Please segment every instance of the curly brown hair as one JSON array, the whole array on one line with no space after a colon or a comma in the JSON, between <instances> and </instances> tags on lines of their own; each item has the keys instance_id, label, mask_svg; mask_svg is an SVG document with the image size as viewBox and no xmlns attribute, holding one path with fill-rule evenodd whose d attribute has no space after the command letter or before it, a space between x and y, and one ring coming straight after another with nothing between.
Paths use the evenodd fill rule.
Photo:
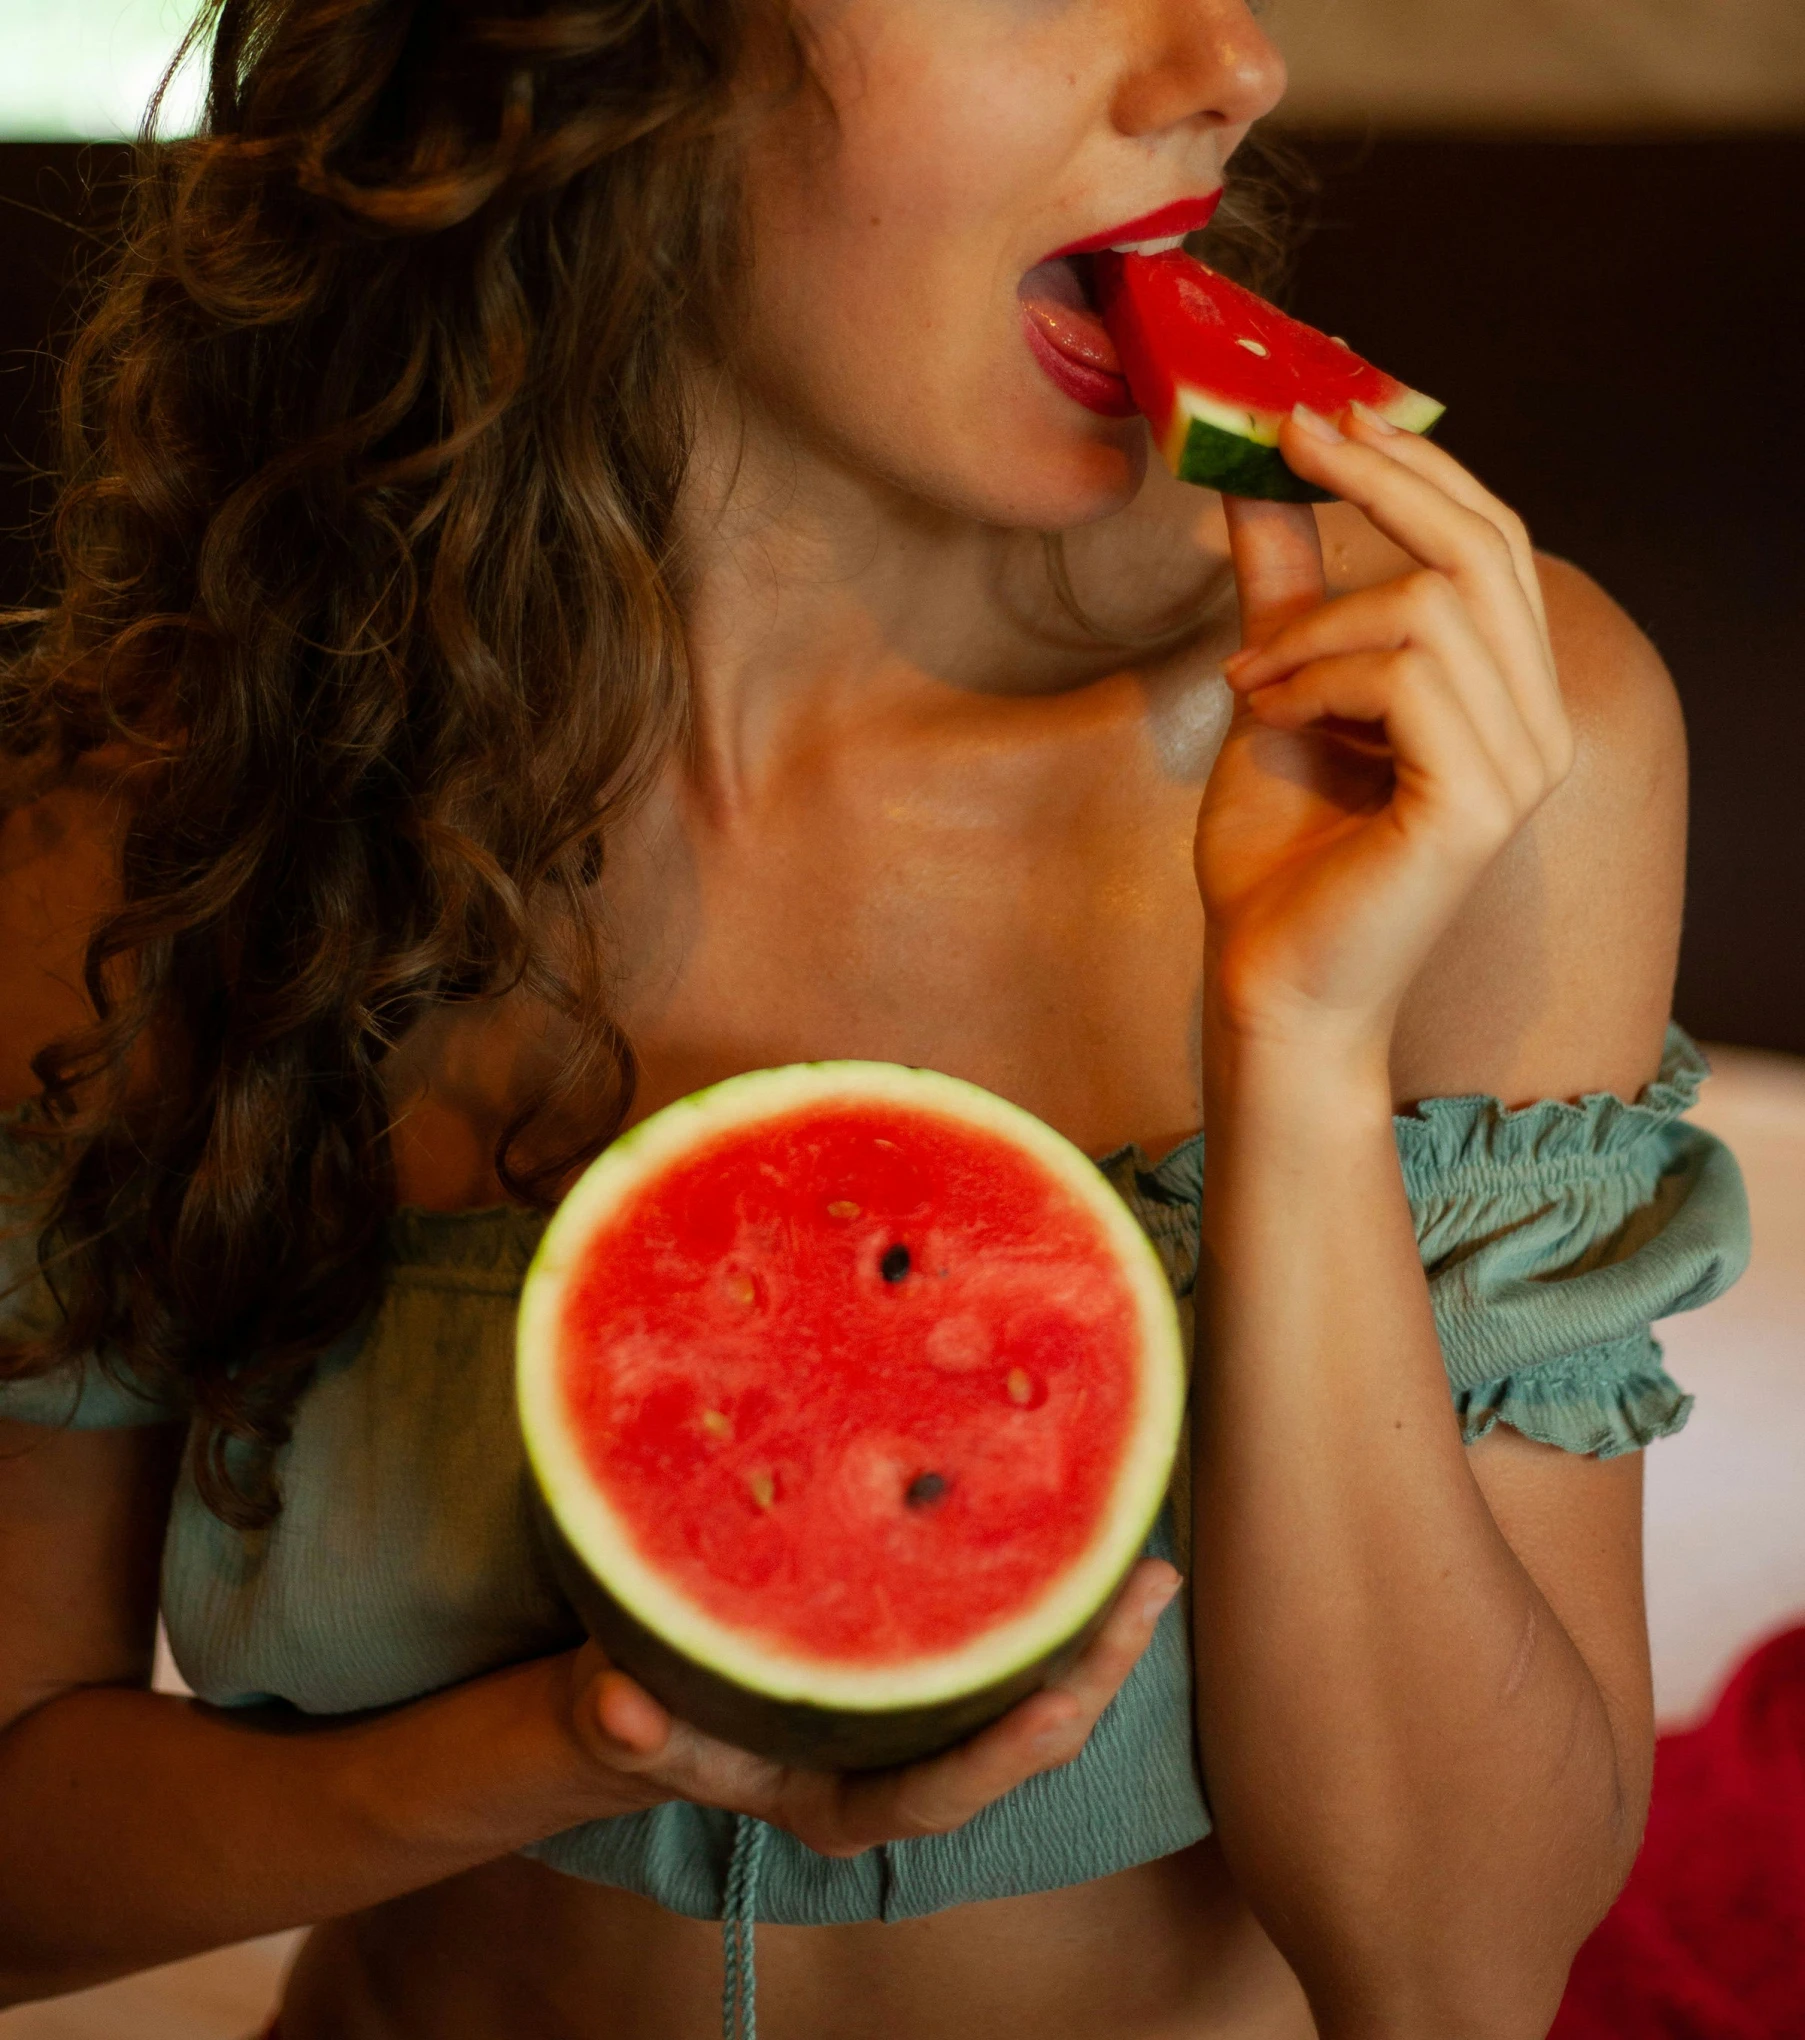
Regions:
<instances>
[{"instance_id":1,"label":"curly brown hair","mask_svg":"<svg viewBox=\"0 0 1805 2040\"><path fill-rule=\"evenodd\" d=\"M814 88L804 36L777 0L209 0L190 42L211 52L206 118L195 138L140 143L118 246L62 372L63 475L50 536L54 599L6 620L24 639L0 682L0 733L21 782L43 787L96 753L125 761L118 905L93 929L85 960L93 1022L36 1055L40 1097L25 1123L54 1157L38 1257L62 1310L51 1334L0 1348L0 1376L35 1374L88 1356L194 1408L194 1474L210 1507L234 1526L267 1523L279 1505L273 1465L317 1355L375 1302L395 1187L383 1062L432 1009L528 988L575 1031L557 1098L582 1101L583 1140L523 1165L521 1138L555 1100L529 1099L501 1135L496 1163L510 1195L539 1206L621 1126L634 1094L632 1047L608 1018L608 957L584 904L608 832L686 724L675 505L691 442L683 363L730 358L731 311L744 284L740 147L760 107ZM1257 283L1281 246L1261 179L1239 179L1204 252Z\"/></svg>"}]
</instances>

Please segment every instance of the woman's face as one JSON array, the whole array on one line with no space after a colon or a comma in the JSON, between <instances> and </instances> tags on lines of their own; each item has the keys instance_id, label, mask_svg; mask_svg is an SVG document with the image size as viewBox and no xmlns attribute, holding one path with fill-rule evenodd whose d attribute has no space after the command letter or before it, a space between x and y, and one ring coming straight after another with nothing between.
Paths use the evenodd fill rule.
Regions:
<instances>
[{"instance_id":1,"label":"woman's face","mask_svg":"<svg viewBox=\"0 0 1805 2040\"><path fill-rule=\"evenodd\" d=\"M837 122L829 125L807 94L771 121L748 161L754 263L743 350L747 388L789 442L962 515L1001 525L1054 529L1085 523L1124 506L1141 486L1148 440L1117 379L1083 369L1086 352L1114 360L1085 296L1084 263L1048 257L1182 201L1208 200L1247 129L1282 96L1284 65L1240 0L797 0Z\"/></svg>"}]
</instances>

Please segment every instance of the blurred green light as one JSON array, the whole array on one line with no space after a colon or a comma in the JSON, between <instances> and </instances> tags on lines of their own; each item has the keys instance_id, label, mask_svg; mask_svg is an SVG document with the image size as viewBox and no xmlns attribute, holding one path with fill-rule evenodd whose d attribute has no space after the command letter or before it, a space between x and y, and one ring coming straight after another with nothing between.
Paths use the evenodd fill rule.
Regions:
<instances>
[{"instance_id":1,"label":"blurred green light","mask_svg":"<svg viewBox=\"0 0 1805 2040\"><path fill-rule=\"evenodd\" d=\"M115 140L136 133L154 89L196 11L196 0L0 0L0 139ZM197 65L188 65L171 89L160 128L166 134L190 133L198 117L201 81Z\"/></svg>"}]
</instances>

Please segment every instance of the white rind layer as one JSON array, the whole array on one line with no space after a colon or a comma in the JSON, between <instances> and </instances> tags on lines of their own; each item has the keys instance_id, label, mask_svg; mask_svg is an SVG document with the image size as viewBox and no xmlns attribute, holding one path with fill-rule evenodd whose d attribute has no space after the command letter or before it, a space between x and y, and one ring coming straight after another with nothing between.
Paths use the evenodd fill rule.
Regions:
<instances>
[{"instance_id":1,"label":"white rind layer","mask_svg":"<svg viewBox=\"0 0 1805 2040\"><path fill-rule=\"evenodd\" d=\"M1195 419L1257 446L1277 447L1286 412L1261 410L1225 402L1192 385L1179 384L1176 390L1172 417L1163 449L1169 467L1175 467L1184 448L1191 421ZM1377 414L1401 430L1419 434L1426 432L1445 414L1445 405L1422 393L1407 389L1386 404L1376 407Z\"/></svg>"},{"instance_id":2,"label":"white rind layer","mask_svg":"<svg viewBox=\"0 0 1805 2040\"><path fill-rule=\"evenodd\" d=\"M880 1712L935 1703L981 1690L1038 1661L1091 1618L1139 1553L1170 1481L1186 1390L1184 1352L1172 1295L1154 1249L1116 1192L1084 1153L1027 1111L961 1079L887 1063L842 1061L788 1066L735 1077L665 1108L616 1141L581 1177L551 1220L525 1279L517 1323L516 1401L529 1458L552 1515L578 1557L630 1613L683 1654L741 1686L777 1699L843 1710ZM597 1227L650 1177L699 1143L745 1123L837 1099L891 1103L986 1128L1031 1154L1099 1220L1135 1303L1144 1361L1130 1435L1102 1520L1108 1529L1030 1608L958 1649L898 1666L854 1666L785 1652L768 1638L731 1627L697 1604L640 1556L627 1526L595 1483L564 1413L561 1387L562 1313L566 1287Z\"/></svg>"},{"instance_id":3,"label":"white rind layer","mask_svg":"<svg viewBox=\"0 0 1805 2040\"><path fill-rule=\"evenodd\" d=\"M1420 392L1406 389L1399 397L1379 409L1379 415L1402 430L1420 434L1427 432L1445 415L1446 405Z\"/></svg>"}]
</instances>

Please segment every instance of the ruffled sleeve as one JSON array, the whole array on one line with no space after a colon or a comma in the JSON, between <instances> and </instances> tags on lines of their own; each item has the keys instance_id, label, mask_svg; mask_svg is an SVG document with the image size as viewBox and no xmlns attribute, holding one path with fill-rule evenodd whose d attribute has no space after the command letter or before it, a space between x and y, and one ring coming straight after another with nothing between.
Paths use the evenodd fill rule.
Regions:
<instances>
[{"instance_id":1,"label":"ruffled sleeve","mask_svg":"<svg viewBox=\"0 0 1805 2040\"><path fill-rule=\"evenodd\" d=\"M1696 1046L1678 1026L1669 1028L1659 1075L1633 1104L1604 1093L1573 1103L1549 1099L1513 1111L1484 1095L1433 1098L1394 1119L1394 1132L1455 1406L1469 1443L1503 1421L1530 1438L1582 1454L1612 1457L1680 1429L1692 1404L1664 1369L1653 1323L1709 1302L1736 1281L1749 1257L1749 1220L1740 1171L1721 1141L1683 1120L1709 1067ZM1151 1166L1136 1147L1121 1148L1098 1162L1148 1233L1166 1269L1188 1331L1196 1271L1205 1141L1198 1133Z\"/></svg>"},{"instance_id":2,"label":"ruffled sleeve","mask_svg":"<svg viewBox=\"0 0 1805 2040\"><path fill-rule=\"evenodd\" d=\"M1683 1122L1709 1066L1684 1031L1670 1027L1659 1075L1632 1105L1608 1093L1508 1110L1489 1097L1436 1098L1395 1120L1395 1132L1450 1384L1469 1443L1503 1422L1530 1438L1578 1453L1614 1457L1680 1429L1692 1403L1667 1373L1650 1326L1661 1318L1704 1305L1727 1289L1747 1266L1750 1222L1741 1177L1733 1156L1713 1135Z\"/></svg>"},{"instance_id":3,"label":"ruffled sleeve","mask_svg":"<svg viewBox=\"0 0 1805 2040\"><path fill-rule=\"evenodd\" d=\"M17 1132L21 1114L0 1115L0 1333L10 1340L39 1336L55 1325L58 1306L39 1268L37 1245L43 1219L42 1196L47 1173L46 1151ZM79 1365L19 1380L0 1380L0 1418L38 1424L86 1429L121 1428L166 1421L182 1413L90 1357Z\"/></svg>"}]
</instances>

